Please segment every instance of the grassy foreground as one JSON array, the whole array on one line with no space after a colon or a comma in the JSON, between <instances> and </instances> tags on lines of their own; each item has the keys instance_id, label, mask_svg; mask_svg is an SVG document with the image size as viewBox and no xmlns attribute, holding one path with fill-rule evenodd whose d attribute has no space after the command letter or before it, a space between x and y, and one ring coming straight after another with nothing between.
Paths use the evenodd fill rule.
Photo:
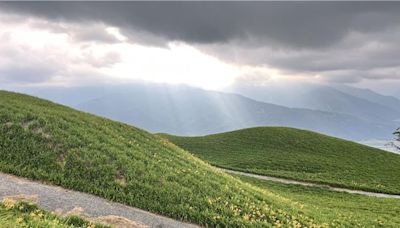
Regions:
<instances>
[{"instance_id":1,"label":"grassy foreground","mask_svg":"<svg viewBox=\"0 0 400 228\"><path fill-rule=\"evenodd\" d=\"M214 169L199 159L162 138L130 126L81 112L37 98L9 92L0 91L0 171L44 181L76 190L94 194L105 198L174 218L207 226L234 227L243 227L290 226L295 227L304 226L311 227L315 226L314 221L303 213L296 203L275 194L250 185Z\"/></svg>"},{"instance_id":2,"label":"grassy foreground","mask_svg":"<svg viewBox=\"0 0 400 228\"><path fill-rule=\"evenodd\" d=\"M34 204L26 202L16 202L7 198L3 203L0 203L0 227L5 228L24 228L28 227L53 228L105 228L109 226L105 226L89 222L79 217L74 216L68 217L59 217L52 213L50 213L39 208Z\"/></svg>"},{"instance_id":3,"label":"grassy foreground","mask_svg":"<svg viewBox=\"0 0 400 228\"><path fill-rule=\"evenodd\" d=\"M322 224L324 223L328 224L332 227L400 227L400 199L390 199L371 197L353 194L335 192L320 188L300 186L298 185L289 185L247 177L237 176L239 178L253 185L263 188L299 203L302 205L304 211L309 214L317 221Z\"/></svg>"},{"instance_id":4,"label":"grassy foreground","mask_svg":"<svg viewBox=\"0 0 400 228\"><path fill-rule=\"evenodd\" d=\"M350 188L389 193L400 194L400 155L394 154L352 142L308 131L281 127L260 127L200 137L183 137L163 135L172 142L214 165L235 170L315 182Z\"/></svg>"}]
</instances>

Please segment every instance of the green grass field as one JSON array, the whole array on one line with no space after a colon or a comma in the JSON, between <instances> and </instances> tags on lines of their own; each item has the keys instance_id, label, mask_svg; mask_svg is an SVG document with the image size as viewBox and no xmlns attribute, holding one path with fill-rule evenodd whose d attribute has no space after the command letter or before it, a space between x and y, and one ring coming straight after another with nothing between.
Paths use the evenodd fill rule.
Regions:
<instances>
[{"instance_id":1,"label":"green grass field","mask_svg":"<svg viewBox=\"0 0 400 228\"><path fill-rule=\"evenodd\" d=\"M239 178L251 184L280 195L302 205L304 212L312 216L315 220L321 224L326 223L333 227L400 227L400 199L390 199L371 197L353 194L335 192L320 188L300 186L298 185L289 185L247 177L237 176Z\"/></svg>"},{"instance_id":2,"label":"green grass field","mask_svg":"<svg viewBox=\"0 0 400 228\"><path fill-rule=\"evenodd\" d=\"M166 135L162 135L180 147L189 151L200 158L214 165L235 170L307 181L328 184L337 186L371 191L400 194L400 155L394 154L370 147L308 131L281 127L260 127L200 137L182 137Z\"/></svg>"},{"instance_id":3,"label":"green grass field","mask_svg":"<svg viewBox=\"0 0 400 228\"><path fill-rule=\"evenodd\" d=\"M26 202L16 202L12 200L6 200L2 203L0 203L0 227L5 228L31 228L29 227L44 228L104 228L109 227L101 225L92 223L81 218L76 216L65 217L61 217L57 216L53 213L50 213L39 208L34 204Z\"/></svg>"},{"instance_id":4,"label":"green grass field","mask_svg":"<svg viewBox=\"0 0 400 228\"><path fill-rule=\"evenodd\" d=\"M37 98L20 94L0 91L0 171L26 177L88 193L177 219L213 227L262 227L275 225L292 226L302 225L312 227L314 223L297 204L274 193L252 186L219 171L192 155L162 138L130 126L81 112Z\"/></svg>"}]
</instances>

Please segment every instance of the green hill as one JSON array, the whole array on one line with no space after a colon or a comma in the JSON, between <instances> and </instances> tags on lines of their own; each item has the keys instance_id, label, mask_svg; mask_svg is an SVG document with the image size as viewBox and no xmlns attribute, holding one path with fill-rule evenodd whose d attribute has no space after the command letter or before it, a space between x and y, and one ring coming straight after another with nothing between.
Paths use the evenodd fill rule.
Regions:
<instances>
[{"instance_id":1,"label":"green hill","mask_svg":"<svg viewBox=\"0 0 400 228\"><path fill-rule=\"evenodd\" d=\"M233 175L251 184L275 193L299 203L306 214L312 216L316 222L322 224L326 223L333 227L400 227L400 199L395 199L383 198L366 196L333 191L323 188L283 184L249 177Z\"/></svg>"},{"instance_id":2,"label":"green hill","mask_svg":"<svg viewBox=\"0 0 400 228\"><path fill-rule=\"evenodd\" d=\"M0 171L39 180L72 189L89 193L174 218L207 226L249 227L268 226L272 224L282 224L287 227L302 224L312 228L313 221L303 214L297 203L270 192L252 186L221 172L164 139L133 127L81 112L37 98L9 92L0 91Z\"/></svg>"},{"instance_id":3,"label":"green hill","mask_svg":"<svg viewBox=\"0 0 400 228\"><path fill-rule=\"evenodd\" d=\"M172 142L216 166L242 171L321 183L344 187L373 191L400 194L400 156L374 148L308 131L281 127L261 127L199 137L183 137L164 135Z\"/></svg>"}]
</instances>

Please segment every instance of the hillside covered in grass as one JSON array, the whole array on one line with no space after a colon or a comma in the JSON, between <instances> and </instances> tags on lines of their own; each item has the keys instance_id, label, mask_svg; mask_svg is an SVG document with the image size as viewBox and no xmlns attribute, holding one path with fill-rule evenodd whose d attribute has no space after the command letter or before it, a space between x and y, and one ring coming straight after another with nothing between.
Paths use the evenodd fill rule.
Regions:
<instances>
[{"instance_id":1,"label":"hillside covered in grass","mask_svg":"<svg viewBox=\"0 0 400 228\"><path fill-rule=\"evenodd\" d=\"M216 166L242 171L321 183L350 188L389 193L400 194L400 155L394 154L374 148L308 131L281 127L261 127L199 137L183 137L163 135L172 142Z\"/></svg>"},{"instance_id":2,"label":"hillside covered in grass","mask_svg":"<svg viewBox=\"0 0 400 228\"><path fill-rule=\"evenodd\" d=\"M284 197L302 204L302 210L313 217L320 224L326 223L333 227L400 227L400 199L393 199L373 197L332 191L323 188L283 184L270 181L260 180L255 178L233 175L251 184L280 195Z\"/></svg>"},{"instance_id":3,"label":"hillside covered in grass","mask_svg":"<svg viewBox=\"0 0 400 228\"><path fill-rule=\"evenodd\" d=\"M47 211L41 209L36 205L32 203L28 202L17 202L10 199L6 199L0 205L0 227L7 228L40 228L84 228L109 228L108 226L92 223L86 220L76 216L62 217L56 215Z\"/></svg>"},{"instance_id":4,"label":"hillside covered in grass","mask_svg":"<svg viewBox=\"0 0 400 228\"><path fill-rule=\"evenodd\" d=\"M130 126L81 112L37 98L15 93L0 91L0 171L14 174L97 195L115 201L181 220L207 226L250 227L278 225L291 226L305 225L312 228L314 221L303 214L298 204L270 192L254 187L215 169L192 155L162 138Z\"/></svg>"}]
</instances>

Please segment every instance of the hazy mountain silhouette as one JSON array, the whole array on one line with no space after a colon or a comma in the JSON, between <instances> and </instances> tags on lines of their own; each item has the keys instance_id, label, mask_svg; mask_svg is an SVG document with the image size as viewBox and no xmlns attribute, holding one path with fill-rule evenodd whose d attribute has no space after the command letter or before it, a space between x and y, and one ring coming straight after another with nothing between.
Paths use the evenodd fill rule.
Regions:
<instances>
[{"instance_id":1,"label":"hazy mountain silhouette","mask_svg":"<svg viewBox=\"0 0 400 228\"><path fill-rule=\"evenodd\" d=\"M298 83L294 84L288 83L270 83L263 86L245 85L234 85L229 90L259 101L291 107L298 108L304 108L332 112L347 114L369 121L380 123L388 123L400 119L400 100L390 96L383 96L372 91L345 86L341 86L333 87L324 85L307 83Z\"/></svg>"},{"instance_id":2,"label":"hazy mountain silhouette","mask_svg":"<svg viewBox=\"0 0 400 228\"><path fill-rule=\"evenodd\" d=\"M257 126L286 126L307 129L335 136L354 140L377 139L389 139L393 130L393 123L389 121L374 121L375 116L368 106L371 102L360 102L369 113L360 116L336 112L333 108L330 112L300 108L290 108L279 105L257 101L237 94L209 91L182 85L171 85L151 83L136 83L131 85L121 86L61 88L45 88L34 90L29 93L42 97L92 113L137 126L153 132L162 132L180 135L201 135ZM353 96L344 94L341 99L351 98L353 103ZM393 115L392 111L384 115L389 118ZM381 110L376 110L377 114ZM357 110L349 109L354 112Z\"/></svg>"}]
</instances>

